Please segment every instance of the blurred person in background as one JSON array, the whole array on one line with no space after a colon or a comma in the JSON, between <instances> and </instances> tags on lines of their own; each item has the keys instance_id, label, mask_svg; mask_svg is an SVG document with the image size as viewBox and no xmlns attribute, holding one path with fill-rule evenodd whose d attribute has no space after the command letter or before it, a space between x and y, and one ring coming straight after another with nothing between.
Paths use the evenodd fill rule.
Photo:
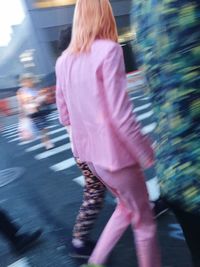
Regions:
<instances>
[{"instance_id":1,"label":"blurred person in background","mask_svg":"<svg viewBox=\"0 0 200 267\"><path fill-rule=\"evenodd\" d=\"M0 132L3 131L5 122L5 117L9 115L10 115L10 110L8 104L8 100L6 99L0 99Z\"/></svg>"},{"instance_id":2,"label":"blurred person in background","mask_svg":"<svg viewBox=\"0 0 200 267\"><path fill-rule=\"evenodd\" d=\"M193 266L200 267L200 4L199 0L169 1L148 1L135 0L133 3L133 18L137 36L137 41L136 46L139 62L145 72L149 87L149 91L157 117L157 127L156 131L157 137L156 155L157 161L157 173L160 183L162 197L164 198L175 214L183 230L184 235L192 256Z\"/></svg>"},{"instance_id":3,"label":"blurred person in background","mask_svg":"<svg viewBox=\"0 0 200 267\"><path fill-rule=\"evenodd\" d=\"M46 149L50 149L54 147L48 135L48 128L47 130L48 124L47 116L48 114L48 109L46 101L46 96L47 98L45 91L41 90L38 90L35 86L35 77L31 74L27 73L27 74L22 75L20 82L21 82L22 87L18 90L17 95L19 106L19 116L22 122L24 118L27 118L33 122L33 127L35 126L36 128L39 132L41 136L41 140L44 145Z\"/></svg>"},{"instance_id":4,"label":"blurred person in background","mask_svg":"<svg viewBox=\"0 0 200 267\"><path fill-rule=\"evenodd\" d=\"M147 168L153 166L153 152L149 140L141 134L140 128L132 112L133 108L127 94L127 84L122 49L117 42L118 38L116 26L111 6L108 0L78 0L76 5L73 26L72 40L69 47L58 60L56 65L57 87L56 92L57 104L61 123L69 128L72 138L74 156L87 163L90 169L118 199L118 204L103 232L89 260L91 266L105 263L111 251L130 224L134 230L139 267L157 267L161 266L156 234L156 228L149 202L142 167Z\"/></svg>"},{"instance_id":5,"label":"blurred person in background","mask_svg":"<svg viewBox=\"0 0 200 267\"><path fill-rule=\"evenodd\" d=\"M38 230L32 233L21 233L20 228L18 225L16 225L4 210L0 209L0 232L9 242L13 251L20 254L26 251L31 248L40 237L43 231L39 230Z\"/></svg>"},{"instance_id":6,"label":"blurred person in background","mask_svg":"<svg viewBox=\"0 0 200 267\"><path fill-rule=\"evenodd\" d=\"M1 99L0 102L0 132L3 131L4 127L4 110Z\"/></svg>"}]
</instances>

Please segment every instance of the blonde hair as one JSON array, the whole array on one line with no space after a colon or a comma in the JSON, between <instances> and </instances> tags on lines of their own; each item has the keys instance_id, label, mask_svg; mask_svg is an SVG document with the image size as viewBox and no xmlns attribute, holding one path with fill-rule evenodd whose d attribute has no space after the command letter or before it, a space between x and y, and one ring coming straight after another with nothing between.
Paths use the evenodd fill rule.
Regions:
<instances>
[{"instance_id":1,"label":"blonde hair","mask_svg":"<svg viewBox=\"0 0 200 267\"><path fill-rule=\"evenodd\" d=\"M116 42L118 41L118 36L116 24L111 5L109 0L77 0L75 10L73 23L72 38L71 42L68 49L72 53L78 53L85 52L90 50L91 46L95 39L107 39Z\"/></svg>"}]
</instances>

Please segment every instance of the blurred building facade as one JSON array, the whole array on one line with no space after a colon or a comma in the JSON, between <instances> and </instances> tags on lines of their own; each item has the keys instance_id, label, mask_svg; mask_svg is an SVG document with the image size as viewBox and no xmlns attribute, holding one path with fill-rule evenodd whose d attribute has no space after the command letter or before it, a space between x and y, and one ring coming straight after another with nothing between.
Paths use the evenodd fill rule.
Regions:
<instances>
[{"instance_id":1,"label":"blurred building facade","mask_svg":"<svg viewBox=\"0 0 200 267\"><path fill-rule=\"evenodd\" d=\"M54 72L55 62L58 56L57 41L58 43L59 34L61 30L72 24L75 0L23 0L24 7L26 15L22 24L14 27L12 40L6 48L1 48L0 63L0 89L14 87L18 86L17 85L18 76L25 71L33 72L37 75L47 76ZM123 46L126 46L127 44L133 37L131 26L131 6L132 0L111 0L112 5L116 19L118 30L120 37L119 39ZM131 59L129 53L127 55L127 61Z\"/></svg>"}]
</instances>

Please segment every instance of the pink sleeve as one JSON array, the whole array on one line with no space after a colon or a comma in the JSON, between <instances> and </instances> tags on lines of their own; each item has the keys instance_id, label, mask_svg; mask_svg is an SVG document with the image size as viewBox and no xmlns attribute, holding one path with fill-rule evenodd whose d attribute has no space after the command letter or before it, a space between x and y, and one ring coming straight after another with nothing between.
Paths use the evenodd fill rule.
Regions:
<instances>
[{"instance_id":1,"label":"pink sleeve","mask_svg":"<svg viewBox=\"0 0 200 267\"><path fill-rule=\"evenodd\" d=\"M63 84L61 83L59 75L60 75L59 70L56 64L56 103L59 115L59 120L62 125L66 126L70 125L70 120L67 105L63 92Z\"/></svg>"},{"instance_id":2,"label":"pink sleeve","mask_svg":"<svg viewBox=\"0 0 200 267\"><path fill-rule=\"evenodd\" d=\"M109 53L104 61L103 68L103 76L105 92L105 99L106 97L108 115L110 119L110 123L121 142L127 149L132 156L142 165L146 162L144 161L153 160L153 151L150 144L149 140L143 136L140 129L140 125L137 123L135 115L133 113L133 107L129 99L127 91L127 83L124 64L123 53L121 48L117 43Z\"/></svg>"}]
</instances>

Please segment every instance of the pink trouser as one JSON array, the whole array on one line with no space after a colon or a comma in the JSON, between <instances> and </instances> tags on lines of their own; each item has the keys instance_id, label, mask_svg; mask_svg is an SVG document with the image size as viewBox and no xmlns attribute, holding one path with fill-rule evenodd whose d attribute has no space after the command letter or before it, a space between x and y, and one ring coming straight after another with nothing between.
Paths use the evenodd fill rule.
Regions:
<instances>
[{"instance_id":1,"label":"pink trouser","mask_svg":"<svg viewBox=\"0 0 200 267\"><path fill-rule=\"evenodd\" d=\"M160 255L157 242L156 231L156 225L154 221L152 212L149 203L148 195L142 170L136 165L113 172L106 170L92 164L88 164L92 172L98 176L99 178L106 186L119 200L116 209L108 222L89 260L89 263L96 264L104 264L106 261L111 251L127 228L131 224L134 231L137 252L139 267L161 267L160 259Z\"/></svg>"}]
</instances>

